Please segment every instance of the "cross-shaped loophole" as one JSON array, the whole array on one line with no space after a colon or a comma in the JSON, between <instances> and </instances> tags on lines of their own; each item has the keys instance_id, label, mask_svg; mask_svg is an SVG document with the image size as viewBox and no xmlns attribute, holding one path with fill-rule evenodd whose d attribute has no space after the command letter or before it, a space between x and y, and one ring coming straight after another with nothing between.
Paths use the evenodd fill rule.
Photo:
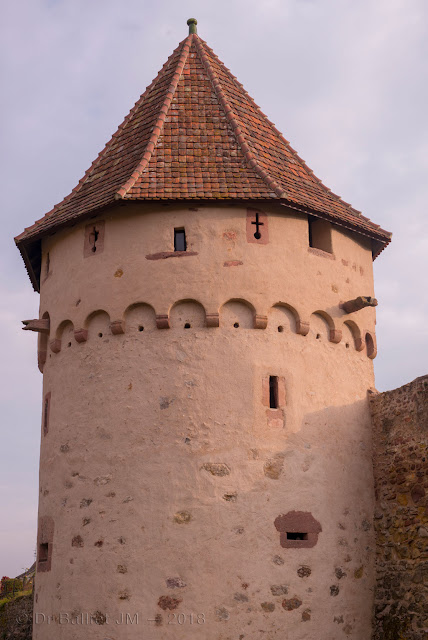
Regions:
<instances>
[{"instance_id":1,"label":"cross-shaped loophole","mask_svg":"<svg viewBox=\"0 0 428 640\"><path fill-rule=\"evenodd\" d=\"M96 228L95 225L89 236L89 240L91 244L91 251L95 253L97 249L96 244L97 241L99 236L99 232Z\"/></svg>"},{"instance_id":2,"label":"cross-shaped loophole","mask_svg":"<svg viewBox=\"0 0 428 640\"><path fill-rule=\"evenodd\" d=\"M261 238L260 227L264 225L264 223L259 220L259 213L256 213L255 216L255 221L252 221L251 224L256 226L256 230L254 234L254 236L257 240Z\"/></svg>"}]
</instances>

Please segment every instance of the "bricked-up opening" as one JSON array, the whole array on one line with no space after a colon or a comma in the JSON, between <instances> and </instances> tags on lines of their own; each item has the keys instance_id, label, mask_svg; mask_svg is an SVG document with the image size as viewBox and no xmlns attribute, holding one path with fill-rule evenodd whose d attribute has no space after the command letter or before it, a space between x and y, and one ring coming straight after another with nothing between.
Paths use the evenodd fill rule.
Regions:
<instances>
[{"instance_id":1,"label":"bricked-up opening","mask_svg":"<svg viewBox=\"0 0 428 640\"><path fill-rule=\"evenodd\" d=\"M287 540L308 540L308 533L302 532L286 532Z\"/></svg>"},{"instance_id":2,"label":"bricked-up opening","mask_svg":"<svg viewBox=\"0 0 428 640\"><path fill-rule=\"evenodd\" d=\"M279 406L278 382L278 376L269 376L269 407L272 409L277 409Z\"/></svg>"},{"instance_id":3,"label":"bricked-up opening","mask_svg":"<svg viewBox=\"0 0 428 640\"><path fill-rule=\"evenodd\" d=\"M50 402L51 394L50 392L45 396L44 400L43 411L43 432L44 436L46 436L48 432L49 428L49 424Z\"/></svg>"},{"instance_id":4,"label":"bricked-up opening","mask_svg":"<svg viewBox=\"0 0 428 640\"><path fill-rule=\"evenodd\" d=\"M39 544L39 550L38 559L39 563L46 562L48 561L49 543L43 543Z\"/></svg>"},{"instance_id":5,"label":"bricked-up opening","mask_svg":"<svg viewBox=\"0 0 428 640\"><path fill-rule=\"evenodd\" d=\"M177 228L175 229L174 230L174 251L186 251L187 249L186 237L184 228Z\"/></svg>"},{"instance_id":6,"label":"bricked-up opening","mask_svg":"<svg viewBox=\"0 0 428 640\"><path fill-rule=\"evenodd\" d=\"M312 216L308 216L308 225L309 247L316 248L328 253L333 253L332 244L331 224L327 221L321 220Z\"/></svg>"}]
</instances>

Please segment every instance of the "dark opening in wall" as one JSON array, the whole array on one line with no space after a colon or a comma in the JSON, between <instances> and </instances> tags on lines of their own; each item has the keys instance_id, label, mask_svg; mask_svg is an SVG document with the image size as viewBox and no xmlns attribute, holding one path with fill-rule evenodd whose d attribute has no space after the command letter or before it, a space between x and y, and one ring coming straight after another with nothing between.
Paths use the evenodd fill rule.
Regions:
<instances>
[{"instance_id":1,"label":"dark opening in wall","mask_svg":"<svg viewBox=\"0 0 428 640\"><path fill-rule=\"evenodd\" d=\"M368 357L374 357L375 353L375 346L374 341L372 336L368 331L365 336L365 339L367 354Z\"/></svg>"},{"instance_id":2,"label":"dark opening in wall","mask_svg":"<svg viewBox=\"0 0 428 640\"><path fill-rule=\"evenodd\" d=\"M104 221L97 221L97 222L89 224L85 227L84 253L84 257L88 257L96 255L103 252L104 246L105 225Z\"/></svg>"},{"instance_id":3,"label":"dark opening in wall","mask_svg":"<svg viewBox=\"0 0 428 640\"><path fill-rule=\"evenodd\" d=\"M48 432L49 428L49 424L50 402L51 394L50 392L45 395L43 410L43 432L44 436L46 436Z\"/></svg>"},{"instance_id":4,"label":"dark opening in wall","mask_svg":"<svg viewBox=\"0 0 428 640\"><path fill-rule=\"evenodd\" d=\"M50 255L48 251L46 255L45 270L45 277L48 277L50 270Z\"/></svg>"},{"instance_id":5,"label":"dark opening in wall","mask_svg":"<svg viewBox=\"0 0 428 640\"><path fill-rule=\"evenodd\" d=\"M308 533L300 532L286 532L287 540L308 540Z\"/></svg>"},{"instance_id":6,"label":"dark opening in wall","mask_svg":"<svg viewBox=\"0 0 428 640\"><path fill-rule=\"evenodd\" d=\"M312 216L308 216L308 225L309 247L316 248L328 253L333 253L332 244L331 225L328 221L321 220Z\"/></svg>"},{"instance_id":7,"label":"dark opening in wall","mask_svg":"<svg viewBox=\"0 0 428 640\"><path fill-rule=\"evenodd\" d=\"M40 563L48 561L49 543L40 543L39 546L38 562Z\"/></svg>"},{"instance_id":8,"label":"dark opening in wall","mask_svg":"<svg viewBox=\"0 0 428 640\"><path fill-rule=\"evenodd\" d=\"M185 329L187 329L191 328L191 324L189 323L185 323L184 326Z\"/></svg>"},{"instance_id":9,"label":"dark opening in wall","mask_svg":"<svg viewBox=\"0 0 428 640\"><path fill-rule=\"evenodd\" d=\"M271 409L277 409L279 405L278 402L278 376L269 376L269 405Z\"/></svg>"},{"instance_id":10,"label":"dark opening in wall","mask_svg":"<svg viewBox=\"0 0 428 640\"><path fill-rule=\"evenodd\" d=\"M97 251L97 243L99 236L99 230L94 226L90 234L91 251L94 253Z\"/></svg>"},{"instance_id":11,"label":"dark opening in wall","mask_svg":"<svg viewBox=\"0 0 428 640\"><path fill-rule=\"evenodd\" d=\"M174 251L186 251L187 249L186 237L184 228L177 228L175 229L174 230Z\"/></svg>"},{"instance_id":12,"label":"dark opening in wall","mask_svg":"<svg viewBox=\"0 0 428 640\"><path fill-rule=\"evenodd\" d=\"M281 514L275 519L274 524L275 528L280 532L280 543L283 548L288 548L301 549L314 547L317 543L318 537L322 530L321 524L314 518L310 512L292 511L285 514Z\"/></svg>"}]
</instances>

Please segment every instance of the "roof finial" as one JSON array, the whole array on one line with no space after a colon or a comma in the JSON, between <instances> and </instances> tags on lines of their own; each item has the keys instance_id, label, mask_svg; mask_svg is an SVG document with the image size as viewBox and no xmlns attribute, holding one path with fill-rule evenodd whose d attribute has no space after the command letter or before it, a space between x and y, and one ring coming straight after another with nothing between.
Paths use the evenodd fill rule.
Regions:
<instances>
[{"instance_id":1,"label":"roof finial","mask_svg":"<svg viewBox=\"0 0 428 640\"><path fill-rule=\"evenodd\" d=\"M191 18L187 20L187 24L189 25L189 34L197 34L197 29L196 24L197 26L197 21L195 18Z\"/></svg>"}]
</instances>

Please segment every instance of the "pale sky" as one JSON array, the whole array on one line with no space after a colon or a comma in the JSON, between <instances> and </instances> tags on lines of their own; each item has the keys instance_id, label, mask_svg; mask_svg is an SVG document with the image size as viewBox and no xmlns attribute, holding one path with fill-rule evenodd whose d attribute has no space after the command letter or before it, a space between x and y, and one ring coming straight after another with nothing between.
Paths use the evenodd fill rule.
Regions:
<instances>
[{"instance_id":1,"label":"pale sky","mask_svg":"<svg viewBox=\"0 0 428 640\"><path fill-rule=\"evenodd\" d=\"M21 0L2 4L0 26L2 89L1 171L3 203L1 261L2 326L1 393L3 424L0 451L0 575L14 576L33 563L36 529L41 402L41 377L36 364L36 334L21 332L21 319L38 317L38 294L34 293L12 239L70 192L175 47L187 34L186 18L198 18L198 31L321 180L366 216L394 234L392 243L375 262L378 355L375 361L376 385L379 390L394 388L428 373L428 304L427 300L428 246L426 211L428 200L428 3L424 0L179 0Z\"/></svg>"}]
</instances>

